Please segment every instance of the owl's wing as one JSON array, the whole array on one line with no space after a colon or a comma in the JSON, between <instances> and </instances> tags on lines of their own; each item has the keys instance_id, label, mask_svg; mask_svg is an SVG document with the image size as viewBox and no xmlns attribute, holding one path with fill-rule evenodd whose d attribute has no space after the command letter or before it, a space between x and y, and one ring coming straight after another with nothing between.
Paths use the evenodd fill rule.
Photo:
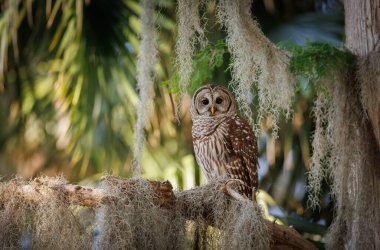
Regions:
<instances>
[{"instance_id":1,"label":"owl's wing","mask_svg":"<svg viewBox=\"0 0 380 250\"><path fill-rule=\"evenodd\" d=\"M228 148L230 152L230 158L228 161L227 173L228 171L232 178L237 178L242 180L248 187L258 189L258 153L256 137L255 136L250 125L247 122L237 115L229 120L228 143ZM251 190L248 192L252 192Z\"/></svg>"}]
</instances>

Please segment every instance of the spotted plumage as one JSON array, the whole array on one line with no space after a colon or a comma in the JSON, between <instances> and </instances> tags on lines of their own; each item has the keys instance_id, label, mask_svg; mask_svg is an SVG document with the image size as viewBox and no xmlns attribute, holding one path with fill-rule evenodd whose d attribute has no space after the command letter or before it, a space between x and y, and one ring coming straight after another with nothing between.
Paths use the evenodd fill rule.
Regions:
<instances>
[{"instance_id":1,"label":"spotted plumage","mask_svg":"<svg viewBox=\"0 0 380 250\"><path fill-rule=\"evenodd\" d=\"M206 85L197 90L193 97L191 107L191 113L193 124L192 130L193 142L196 159L208 181L223 177L242 180L245 185L239 185L240 192L247 197L251 198L258 186L257 174L258 168L258 154L256 138L251 128L247 122L236 113L236 104L232 94L224 87L213 85Z\"/></svg>"}]
</instances>

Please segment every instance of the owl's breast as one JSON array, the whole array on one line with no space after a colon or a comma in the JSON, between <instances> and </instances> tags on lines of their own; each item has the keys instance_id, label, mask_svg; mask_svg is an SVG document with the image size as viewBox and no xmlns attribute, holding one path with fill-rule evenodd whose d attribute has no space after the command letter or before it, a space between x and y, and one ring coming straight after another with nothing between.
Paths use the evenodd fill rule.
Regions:
<instances>
[{"instance_id":1,"label":"owl's breast","mask_svg":"<svg viewBox=\"0 0 380 250\"><path fill-rule=\"evenodd\" d=\"M194 140L194 147L196 159L208 181L210 181L219 178L227 177L227 173L225 164L225 160L228 150L226 146L225 135L227 132L222 123L222 125L215 129L213 133L208 134Z\"/></svg>"}]
</instances>

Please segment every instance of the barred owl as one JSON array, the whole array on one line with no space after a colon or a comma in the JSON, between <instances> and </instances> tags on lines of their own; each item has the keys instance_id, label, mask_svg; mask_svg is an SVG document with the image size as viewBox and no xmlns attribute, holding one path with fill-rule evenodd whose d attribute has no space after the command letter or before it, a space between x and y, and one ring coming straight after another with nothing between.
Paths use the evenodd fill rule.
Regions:
<instances>
[{"instance_id":1,"label":"barred owl","mask_svg":"<svg viewBox=\"0 0 380 250\"><path fill-rule=\"evenodd\" d=\"M200 88L194 93L191 104L192 134L194 148L196 159L208 181L223 177L240 180L245 184L239 186L239 192L251 199L255 197L255 191L258 187L258 154L256 138L249 124L236 113L236 104L233 95L224 86L211 85L207 85Z\"/></svg>"}]
</instances>

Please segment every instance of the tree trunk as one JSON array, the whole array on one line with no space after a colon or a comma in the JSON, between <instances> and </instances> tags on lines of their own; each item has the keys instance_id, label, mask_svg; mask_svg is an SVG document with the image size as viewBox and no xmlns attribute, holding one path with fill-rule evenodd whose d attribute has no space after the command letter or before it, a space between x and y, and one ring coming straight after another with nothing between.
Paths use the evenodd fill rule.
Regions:
<instances>
[{"instance_id":1,"label":"tree trunk","mask_svg":"<svg viewBox=\"0 0 380 250\"><path fill-rule=\"evenodd\" d=\"M364 56L368 55L371 51L379 51L380 47L380 0L345 0L345 23L346 43L346 47L350 49L354 55L360 56Z\"/></svg>"},{"instance_id":2,"label":"tree trunk","mask_svg":"<svg viewBox=\"0 0 380 250\"><path fill-rule=\"evenodd\" d=\"M380 124L380 78L379 74L380 62L379 52L380 50L380 0L345 0L345 19L346 47L358 58L358 67L356 72L353 72L352 77L348 77L346 84L353 94L346 101L347 112L351 112L353 108L362 111L357 116L359 125L352 135L364 143L360 144L363 160L359 167L352 169L353 173L350 177L352 184L348 185L352 190L340 190L343 192L347 192L349 204L343 204L343 210L351 210L344 212L343 218L346 229L346 238L349 248L354 249L380 249L380 236L378 228L380 224ZM348 166L346 167L352 168L355 166ZM352 99L359 100L354 102Z\"/></svg>"}]
</instances>

